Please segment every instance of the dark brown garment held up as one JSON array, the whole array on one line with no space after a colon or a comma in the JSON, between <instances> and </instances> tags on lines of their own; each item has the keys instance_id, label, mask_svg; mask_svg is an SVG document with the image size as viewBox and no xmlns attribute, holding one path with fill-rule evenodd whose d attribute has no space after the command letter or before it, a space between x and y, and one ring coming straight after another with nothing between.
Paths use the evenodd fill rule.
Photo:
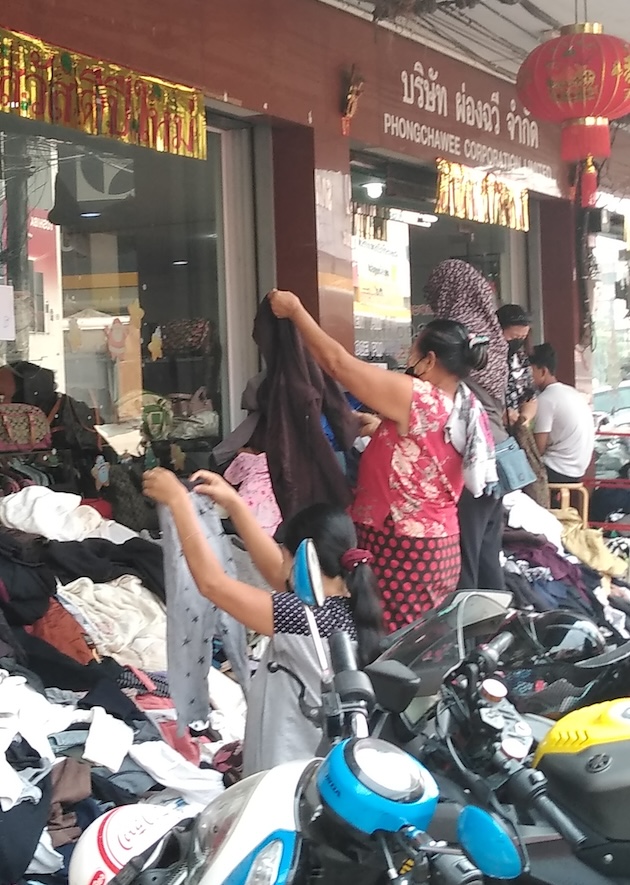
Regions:
<instances>
[{"instance_id":1,"label":"dark brown garment held up","mask_svg":"<svg viewBox=\"0 0 630 885\"><path fill-rule=\"evenodd\" d=\"M298 331L290 321L277 319L273 314L267 298L260 306L255 320L253 337L265 361L267 374L259 390L258 398L262 419L250 444L266 452L272 484L283 518L288 519L304 508L316 503L328 503L346 508L351 500L350 488L332 448L321 427L321 415L326 416L341 447L349 452L358 433L358 422L353 414L339 385L321 371L306 349Z\"/></svg>"}]
</instances>

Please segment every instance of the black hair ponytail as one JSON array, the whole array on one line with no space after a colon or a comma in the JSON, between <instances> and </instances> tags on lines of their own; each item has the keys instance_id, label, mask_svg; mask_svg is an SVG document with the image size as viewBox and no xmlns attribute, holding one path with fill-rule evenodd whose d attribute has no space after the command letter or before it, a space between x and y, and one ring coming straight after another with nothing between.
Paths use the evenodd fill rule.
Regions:
<instances>
[{"instance_id":1,"label":"black hair ponytail","mask_svg":"<svg viewBox=\"0 0 630 885\"><path fill-rule=\"evenodd\" d=\"M370 565L361 562L345 574L345 580L350 596L350 605L357 632L360 666L363 667L375 660L379 653L379 644L383 634L382 610L377 591L376 578Z\"/></svg>"},{"instance_id":2,"label":"black hair ponytail","mask_svg":"<svg viewBox=\"0 0 630 885\"><path fill-rule=\"evenodd\" d=\"M471 371L481 370L487 366L490 338L486 335L472 334L464 325L456 321L445 319L438 319L430 322L419 333L416 343L416 348L421 356L433 352L436 358L447 371L461 379L466 378Z\"/></svg>"},{"instance_id":3,"label":"black hair ponytail","mask_svg":"<svg viewBox=\"0 0 630 885\"><path fill-rule=\"evenodd\" d=\"M341 509L325 504L316 504L300 512L287 523L282 532L282 542L289 552L294 555L301 542L308 538L313 540L323 574L330 578L343 577L350 596L350 606L357 632L360 667L370 664L379 654L379 642L384 632L381 608L377 592L376 578L370 566L362 562L349 569L344 569L341 562L343 555L357 546L356 530L350 517Z\"/></svg>"}]
</instances>

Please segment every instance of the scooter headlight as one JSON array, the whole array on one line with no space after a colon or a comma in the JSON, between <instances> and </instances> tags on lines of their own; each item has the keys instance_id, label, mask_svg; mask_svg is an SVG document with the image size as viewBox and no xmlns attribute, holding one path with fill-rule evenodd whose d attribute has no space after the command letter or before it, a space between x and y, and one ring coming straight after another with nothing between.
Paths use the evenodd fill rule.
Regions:
<instances>
[{"instance_id":1,"label":"scooter headlight","mask_svg":"<svg viewBox=\"0 0 630 885\"><path fill-rule=\"evenodd\" d=\"M336 745L322 762L316 777L317 786L323 805L344 823L361 832L370 835L378 831L396 832L404 826L412 826L425 831L434 814L439 794L436 782L426 768L404 751L380 739L367 738L348 740Z\"/></svg>"},{"instance_id":2,"label":"scooter headlight","mask_svg":"<svg viewBox=\"0 0 630 885\"><path fill-rule=\"evenodd\" d=\"M276 839L265 846L259 853L253 862L252 866L246 880L245 885L273 885L276 883L283 853L283 844L281 840Z\"/></svg>"},{"instance_id":3,"label":"scooter headlight","mask_svg":"<svg viewBox=\"0 0 630 885\"><path fill-rule=\"evenodd\" d=\"M265 773L261 773L248 778L231 787L213 801L199 816L195 824L190 858L187 885L196 885L201 880L209 865L233 831L251 796L258 786Z\"/></svg>"},{"instance_id":4,"label":"scooter headlight","mask_svg":"<svg viewBox=\"0 0 630 885\"><path fill-rule=\"evenodd\" d=\"M377 795L396 802L414 802L423 795L425 787L421 769L410 755L397 747L381 740L366 738L347 744L345 755L349 767L360 783Z\"/></svg>"}]
</instances>

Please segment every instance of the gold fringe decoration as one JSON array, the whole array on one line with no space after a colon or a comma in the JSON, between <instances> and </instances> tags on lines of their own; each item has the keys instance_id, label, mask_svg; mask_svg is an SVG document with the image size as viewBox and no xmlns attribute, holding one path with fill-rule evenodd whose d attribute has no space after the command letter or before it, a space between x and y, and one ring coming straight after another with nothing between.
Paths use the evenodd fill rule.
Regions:
<instances>
[{"instance_id":1,"label":"gold fringe decoration","mask_svg":"<svg viewBox=\"0 0 630 885\"><path fill-rule=\"evenodd\" d=\"M529 231L529 201L527 189L502 181L492 174L483 175L475 169L441 159L437 161L438 173L438 183L435 209L436 213L476 222L507 227L514 230Z\"/></svg>"},{"instance_id":2,"label":"gold fringe decoration","mask_svg":"<svg viewBox=\"0 0 630 885\"><path fill-rule=\"evenodd\" d=\"M104 136L127 144L141 146L171 154L201 159L206 159L205 113L203 95L197 90L139 74L128 69L56 47L29 36L0 29L0 111L34 121L67 127L89 135Z\"/></svg>"}]
</instances>

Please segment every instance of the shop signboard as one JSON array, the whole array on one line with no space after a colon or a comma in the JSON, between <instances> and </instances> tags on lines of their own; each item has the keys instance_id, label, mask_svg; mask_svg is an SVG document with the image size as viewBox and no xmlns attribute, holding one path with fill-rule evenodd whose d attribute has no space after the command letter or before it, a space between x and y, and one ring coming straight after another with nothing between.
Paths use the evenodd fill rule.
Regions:
<instances>
[{"instance_id":1,"label":"shop signboard","mask_svg":"<svg viewBox=\"0 0 630 885\"><path fill-rule=\"evenodd\" d=\"M470 167L478 167L535 192L553 196L566 195L568 185L566 169L560 158L560 127L536 121L518 99L515 84L469 64L425 46L421 42L350 15L337 14L337 25L329 39L329 55L334 54L346 69L350 64L364 82L357 108L350 124L350 136L367 146L380 148L397 155L414 157L432 163L441 158Z\"/></svg>"},{"instance_id":2,"label":"shop signboard","mask_svg":"<svg viewBox=\"0 0 630 885\"><path fill-rule=\"evenodd\" d=\"M450 59L435 57L424 63L418 60L408 67L391 73L398 90L397 100L389 102L382 112L382 127L385 140L393 146L405 143L429 149L437 155L470 166L478 166L513 179L532 189L557 192L556 172L549 156L558 156L553 128L540 125L519 102L513 85L490 77L479 71ZM430 50L421 50L424 56Z\"/></svg>"},{"instance_id":3,"label":"shop signboard","mask_svg":"<svg viewBox=\"0 0 630 885\"><path fill-rule=\"evenodd\" d=\"M418 43L384 31L377 36L385 51L378 53L377 69L365 74L365 108L360 107L353 123L353 134L361 138L364 128L374 131L378 126L378 140L381 146L393 152L436 160L442 158L471 167L478 167L534 191L549 195L561 195L566 187L566 174L560 160L560 128L535 121L517 98L515 85L457 60L438 53ZM368 100L370 88L374 89L375 95ZM378 79L369 80L370 73Z\"/></svg>"}]
</instances>

